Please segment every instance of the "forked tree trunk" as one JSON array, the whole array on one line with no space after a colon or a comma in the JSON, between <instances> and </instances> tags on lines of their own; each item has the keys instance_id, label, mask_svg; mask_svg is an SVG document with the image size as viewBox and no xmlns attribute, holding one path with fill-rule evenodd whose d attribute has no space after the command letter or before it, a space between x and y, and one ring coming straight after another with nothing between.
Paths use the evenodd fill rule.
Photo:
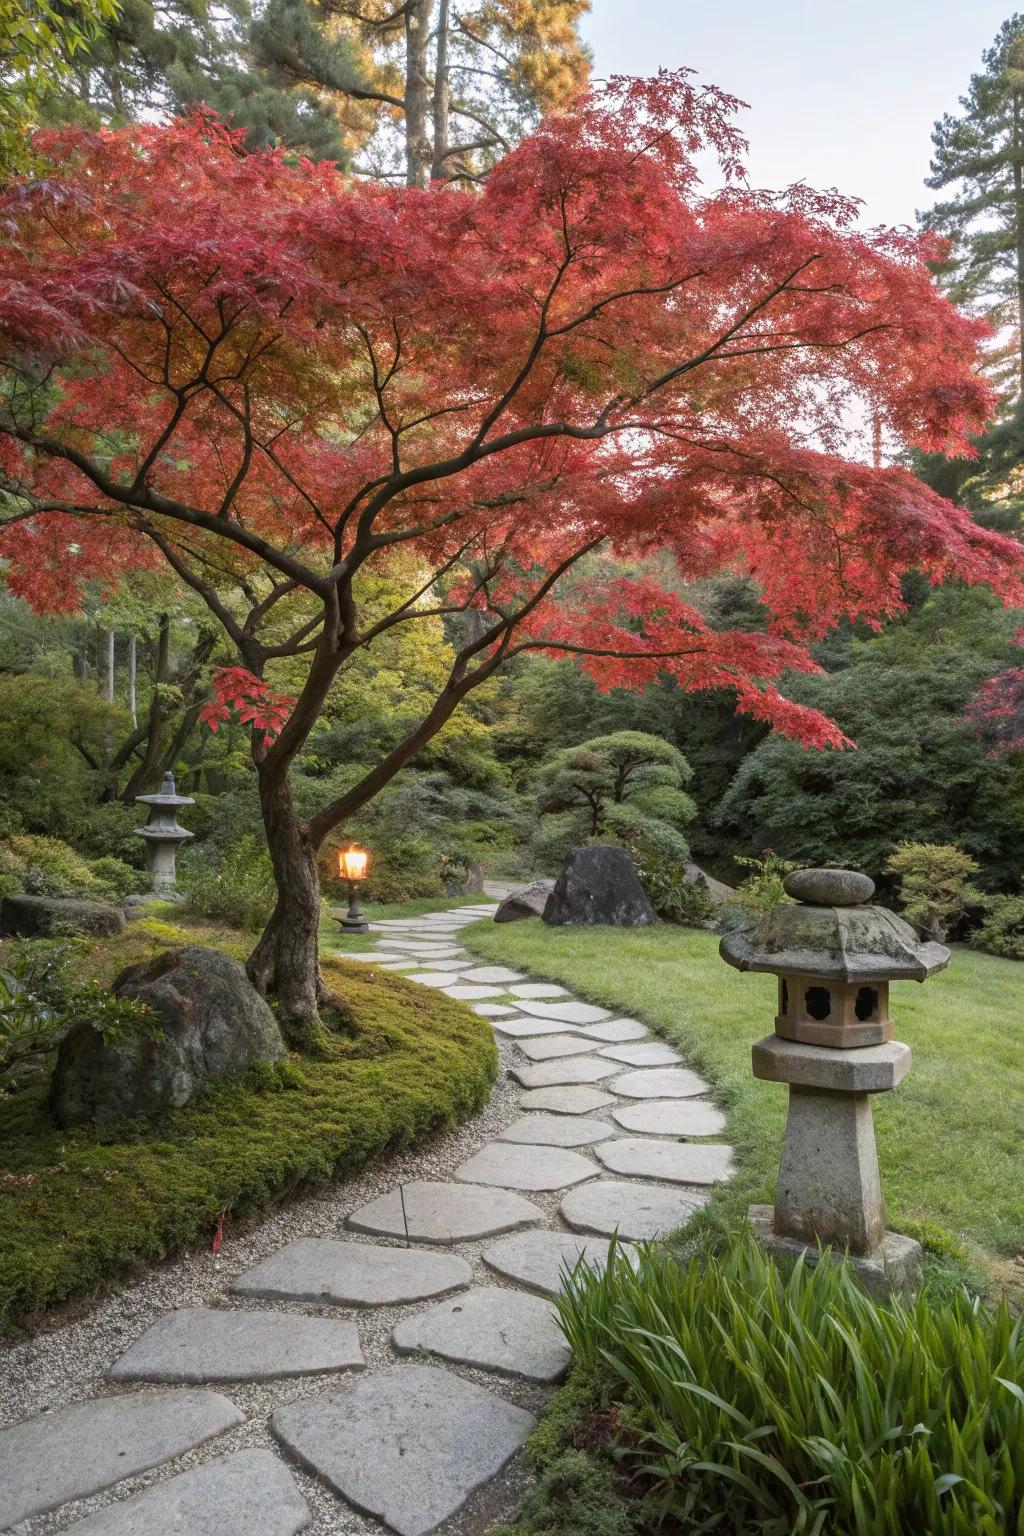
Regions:
<instances>
[{"instance_id":1,"label":"forked tree trunk","mask_svg":"<svg viewBox=\"0 0 1024 1536\"><path fill-rule=\"evenodd\" d=\"M313 1050L323 1035L319 1008L329 997L319 968L318 947L320 896L316 851L296 811L287 777L275 778L260 774L261 809L278 893L274 910L246 966L251 981L263 995L272 995L278 1006L278 1020L287 1043L295 1049Z\"/></svg>"}]
</instances>

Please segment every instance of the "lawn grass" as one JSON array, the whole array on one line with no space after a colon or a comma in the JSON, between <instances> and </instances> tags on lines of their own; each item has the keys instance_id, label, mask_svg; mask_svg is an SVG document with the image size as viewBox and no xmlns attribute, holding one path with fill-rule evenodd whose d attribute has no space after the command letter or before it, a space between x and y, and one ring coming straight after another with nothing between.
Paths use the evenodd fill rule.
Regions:
<instances>
[{"instance_id":1,"label":"lawn grass","mask_svg":"<svg viewBox=\"0 0 1024 1536\"><path fill-rule=\"evenodd\" d=\"M221 1213L240 1219L270 1206L300 1188L352 1174L385 1150L408 1145L468 1118L487 1102L498 1061L489 1025L466 1006L384 972L370 972L325 953L322 963L328 983L344 996L353 1014L352 1027L331 1037L322 1058L297 1058L212 1084L185 1108L149 1121L123 1121L108 1129L57 1130L47 1110L48 1068L0 1102L0 1331L34 1320L49 1307L94 1294L144 1261L157 1261L209 1240ZM192 922L139 921L116 938L85 946L74 964L77 974L107 982L122 968L179 943L206 944L243 959L252 944L251 936Z\"/></svg>"},{"instance_id":2,"label":"lawn grass","mask_svg":"<svg viewBox=\"0 0 1024 1536\"><path fill-rule=\"evenodd\" d=\"M873 1107L890 1225L919 1237L930 1252L948 1260L952 1278L975 1279L980 1268L993 1291L1015 1291L1024 1284L1024 1037L1021 1027L1024 965L964 950L955 953L950 968L924 985L898 982L890 994L898 1037L914 1050L914 1070L895 1092L876 1096ZM714 1208L732 1221L752 1202L771 1203L788 1100L784 1087L756 1081L750 1071L750 1044L773 1029L776 985L772 977L739 974L719 960L717 936L704 931L666 926L636 930L547 928L538 919L502 925L484 922L465 929L462 941L477 954L564 984L588 1000L642 1020L675 1045L712 1084L715 1096L729 1111L728 1140L737 1148L738 1176L715 1192Z\"/></svg>"}]
</instances>

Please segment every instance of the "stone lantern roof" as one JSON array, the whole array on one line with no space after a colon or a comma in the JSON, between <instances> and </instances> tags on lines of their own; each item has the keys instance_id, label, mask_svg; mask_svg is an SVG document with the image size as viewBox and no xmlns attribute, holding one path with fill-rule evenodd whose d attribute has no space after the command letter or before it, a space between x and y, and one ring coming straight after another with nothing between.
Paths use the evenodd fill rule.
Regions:
<instances>
[{"instance_id":1,"label":"stone lantern roof","mask_svg":"<svg viewBox=\"0 0 1024 1536\"><path fill-rule=\"evenodd\" d=\"M849 983L910 979L922 981L949 965L950 951L936 942L921 943L911 925L884 908L869 904L875 888L869 877L854 871L835 869L801 869L788 874L783 887L794 903L782 903L764 914L753 914L748 922L721 939L720 956L738 970L807 976Z\"/></svg>"}]
</instances>

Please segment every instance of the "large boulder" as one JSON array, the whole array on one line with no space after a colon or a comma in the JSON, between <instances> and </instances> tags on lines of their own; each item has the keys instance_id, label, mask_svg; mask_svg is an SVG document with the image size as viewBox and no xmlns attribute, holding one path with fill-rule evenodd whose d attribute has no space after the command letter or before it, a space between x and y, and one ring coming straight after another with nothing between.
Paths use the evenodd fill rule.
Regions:
<instances>
[{"instance_id":1,"label":"large boulder","mask_svg":"<svg viewBox=\"0 0 1024 1536\"><path fill-rule=\"evenodd\" d=\"M25 894L5 896L0 907L0 929L5 934L23 937L36 937L65 932L98 937L109 937L119 932L125 927L125 917L120 909L102 902L80 899Z\"/></svg>"},{"instance_id":2,"label":"large boulder","mask_svg":"<svg viewBox=\"0 0 1024 1536\"><path fill-rule=\"evenodd\" d=\"M695 863L687 862L684 866L684 886L689 887L701 883L717 906L730 901L735 897L735 888L728 885L712 876Z\"/></svg>"},{"instance_id":3,"label":"large boulder","mask_svg":"<svg viewBox=\"0 0 1024 1536\"><path fill-rule=\"evenodd\" d=\"M536 916L543 916L546 904L555 886L555 881L551 879L538 879L512 892L502 900L495 911L493 920L500 923L520 920Z\"/></svg>"},{"instance_id":4,"label":"large boulder","mask_svg":"<svg viewBox=\"0 0 1024 1536\"><path fill-rule=\"evenodd\" d=\"M575 849L569 856L545 906L542 919L550 925L606 925L620 927L656 925L659 920L640 882L633 860L623 848L612 845L597 845Z\"/></svg>"},{"instance_id":5,"label":"large boulder","mask_svg":"<svg viewBox=\"0 0 1024 1536\"><path fill-rule=\"evenodd\" d=\"M210 1079L241 1072L258 1061L274 1061L286 1052L272 1011L250 983L242 966L218 951L188 945L125 970L114 983L115 994L147 1003L157 1017L160 1034L145 1033L108 1043L86 1022L74 1024L61 1044L52 1081L51 1105L57 1124L64 1126L158 1113L185 1105Z\"/></svg>"}]
</instances>

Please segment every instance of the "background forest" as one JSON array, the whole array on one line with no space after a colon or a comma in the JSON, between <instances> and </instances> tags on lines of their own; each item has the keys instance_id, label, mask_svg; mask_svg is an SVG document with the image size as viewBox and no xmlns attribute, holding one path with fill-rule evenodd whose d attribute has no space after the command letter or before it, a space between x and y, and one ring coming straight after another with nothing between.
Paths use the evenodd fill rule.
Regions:
<instances>
[{"instance_id":1,"label":"background forest","mask_svg":"<svg viewBox=\"0 0 1024 1536\"><path fill-rule=\"evenodd\" d=\"M899 875L887 865L902 843L925 844L967 855L965 895L951 914L960 935L979 925L996 897L1002 952L1024 956L1020 853L1024 824L1024 673L1019 664L1024 614L1003 609L985 590L906 579L903 613L877 632L844 625L815 648L821 674L784 680L790 697L825 711L856 744L856 751L810 751L734 714L729 694L685 694L667 677L639 692L602 691L570 661L523 655L470 698L404 772L345 829L372 850L372 895L383 902L462 889L470 873L519 878L555 870L570 847L591 839L626 843L669 914L688 859L734 884L750 858L851 864L872 874L891 898ZM587 77L588 59L576 32L584 0L493 1L463 12L443 0L350 4L345 0L267 0L267 4L126 0L117 13L97 4L92 35L54 38L54 65L36 85L32 111L43 121L111 125L206 104L246 128L251 145L281 143L298 154L336 159L354 173L424 184L433 178L472 183L545 112L565 104ZM168 770L196 803L183 819L198 836L181 860L183 883L198 910L257 929L274 899L246 730L236 719L214 734L199 719L217 669L232 662L201 604L168 574L139 573L117 591L95 584L83 612L45 619L7 592L0 596L0 888L124 895L144 884L136 795L154 790ZM934 269L941 285L960 307L989 318L994 333L986 362L1002 408L971 461L918 457L910 467L986 525L1020 536L1023 346L1020 321L1024 204L1015 147L1024 97L1024 19L1008 20L956 113L935 126L931 185L937 200L920 218L949 243ZM298 808L341 793L408 732L438 687L474 615L464 614L386 632L341 672L297 773ZM738 576L682 588L667 557L651 552L648 563L661 584L699 606L713 627L761 630L766 622L755 587ZM12 166L27 153L8 92L4 143ZM610 557L592 556L572 578L577 585L611 573ZM270 680L288 694L289 661L278 662ZM363 602L386 609L389 593L365 591ZM330 879L334 849L325 847L322 871Z\"/></svg>"}]
</instances>

